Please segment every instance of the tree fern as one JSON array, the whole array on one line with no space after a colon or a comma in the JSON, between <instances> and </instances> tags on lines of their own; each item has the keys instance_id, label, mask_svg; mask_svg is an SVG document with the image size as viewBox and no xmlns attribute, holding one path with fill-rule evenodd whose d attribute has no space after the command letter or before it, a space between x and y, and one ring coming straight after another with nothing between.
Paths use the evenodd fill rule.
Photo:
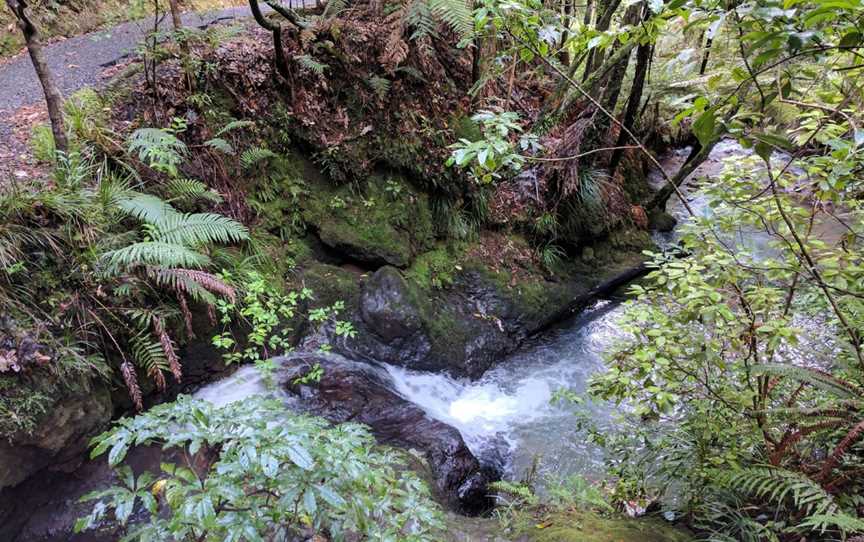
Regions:
<instances>
[{"instance_id":1,"label":"tree fern","mask_svg":"<svg viewBox=\"0 0 864 542\"><path fill-rule=\"evenodd\" d=\"M792 365L784 364L761 364L753 367L753 372L788 377L832 393L841 398L853 400L859 399L864 391L858 386L850 382L840 379L820 370Z\"/></svg>"},{"instance_id":2,"label":"tree fern","mask_svg":"<svg viewBox=\"0 0 864 542\"><path fill-rule=\"evenodd\" d=\"M241 224L225 216L213 213L206 213L184 214L173 212L163 216L158 220L152 223L152 228L148 228L148 232L153 240L158 242L189 246L206 245L216 243L228 243L237 242L248 239L248 230Z\"/></svg>"},{"instance_id":3,"label":"tree fern","mask_svg":"<svg viewBox=\"0 0 864 542\"><path fill-rule=\"evenodd\" d=\"M123 248L107 252L102 256L110 271L115 273L124 268L131 268L141 265L148 265L166 267L195 268L206 268L211 262L210 258L190 248L181 245L165 242L149 241L135 243Z\"/></svg>"}]
</instances>

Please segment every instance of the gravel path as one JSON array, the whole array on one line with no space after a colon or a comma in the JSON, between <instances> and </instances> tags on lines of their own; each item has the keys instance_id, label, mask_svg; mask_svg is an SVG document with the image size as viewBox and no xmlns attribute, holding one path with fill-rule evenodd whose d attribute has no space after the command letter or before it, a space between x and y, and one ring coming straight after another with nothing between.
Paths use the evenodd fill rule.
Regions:
<instances>
[{"instance_id":1,"label":"gravel path","mask_svg":"<svg viewBox=\"0 0 864 542\"><path fill-rule=\"evenodd\" d=\"M95 32L48 44L44 47L50 68L63 95L68 96L85 86L99 87L107 82L102 76L104 70L120 62L134 51L143 38L153 27L153 19L149 18L121 24L110 29ZM24 53L0 65L0 172L4 171L3 162L11 162L21 158L20 144L14 143L12 117L24 107L42 111L43 93L29 56ZM251 16L248 6L203 12L194 12L183 14L182 19L185 26L204 27L216 23L223 23ZM170 16L165 16L159 28L170 29ZM262 11L270 11L269 7L262 5ZM306 5L313 5L312 0L307 0Z\"/></svg>"},{"instance_id":2,"label":"gravel path","mask_svg":"<svg viewBox=\"0 0 864 542\"><path fill-rule=\"evenodd\" d=\"M112 28L48 44L45 48L48 62L62 93L66 96L85 86L97 86L102 82L100 76L103 70L118 62L133 52L142 39L154 27L152 18L121 24ZM0 66L0 114L4 115L26 105L30 105L43 99L42 90L28 55L22 54ZM201 27L220 21L250 16L249 9L245 7L202 13L188 13L183 15L183 25ZM162 22L162 29L170 25L170 18L166 17Z\"/></svg>"}]
</instances>

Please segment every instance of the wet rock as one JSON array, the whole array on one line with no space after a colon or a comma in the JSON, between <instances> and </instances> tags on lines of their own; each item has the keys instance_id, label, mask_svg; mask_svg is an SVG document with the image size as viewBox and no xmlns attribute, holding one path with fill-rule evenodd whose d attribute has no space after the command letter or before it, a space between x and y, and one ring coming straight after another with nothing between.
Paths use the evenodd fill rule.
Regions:
<instances>
[{"instance_id":1,"label":"wet rock","mask_svg":"<svg viewBox=\"0 0 864 542\"><path fill-rule=\"evenodd\" d=\"M33 434L15 436L10 440L0 440L0 489L17 484L41 469L48 469L67 472L75 469L83 460L89 438L106 426L112 415L112 403L109 391L100 385L93 388L69 395L58 400Z\"/></svg>"},{"instance_id":2,"label":"wet rock","mask_svg":"<svg viewBox=\"0 0 864 542\"><path fill-rule=\"evenodd\" d=\"M671 215L659 209L653 209L649 215L649 228L661 232L672 232L678 221Z\"/></svg>"},{"instance_id":3,"label":"wet rock","mask_svg":"<svg viewBox=\"0 0 864 542\"><path fill-rule=\"evenodd\" d=\"M388 343L394 341L411 337L421 331L422 327L420 312L409 288L399 271L391 267L383 267L373 274L364 286L361 301L361 315L369 330Z\"/></svg>"},{"instance_id":4,"label":"wet rock","mask_svg":"<svg viewBox=\"0 0 864 542\"><path fill-rule=\"evenodd\" d=\"M467 447L458 430L440 421L429 418L422 409L391 390L387 373L373 366L348 360L337 355L309 354L295 354L280 361L285 368L280 378L289 392L300 398L300 407L311 414L322 416L335 423L351 421L368 425L380 443L421 451L424 455L432 473L435 494L447 505L464 513L479 513L491 507L492 503L487 495L486 486L499 477L498 473L482 466ZM317 363L323 368L323 375L318 383L306 385L295 384L296 379Z\"/></svg>"},{"instance_id":5,"label":"wet rock","mask_svg":"<svg viewBox=\"0 0 864 542\"><path fill-rule=\"evenodd\" d=\"M324 337L315 338L317 342L327 342L339 353L350 359L379 363L387 363L421 371L444 372L461 377L478 378L501 359L514 350L558 308L566 305L569 299L587 289L583 284L555 284L541 280L535 283L511 285L493 277L484 269L466 269L457 275L452 285L445 289L423 288L413 281L405 279L399 270L386 265L367 278L359 290L344 287L346 312L341 317L352 321L358 333L352 338L334 335L332 326L323 328Z\"/></svg>"}]
</instances>

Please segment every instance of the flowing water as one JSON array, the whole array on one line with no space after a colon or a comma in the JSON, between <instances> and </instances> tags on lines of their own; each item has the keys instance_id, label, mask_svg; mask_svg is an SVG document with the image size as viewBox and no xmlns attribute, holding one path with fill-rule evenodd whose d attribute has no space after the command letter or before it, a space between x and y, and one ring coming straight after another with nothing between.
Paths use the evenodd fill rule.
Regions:
<instances>
[{"instance_id":1,"label":"flowing water","mask_svg":"<svg viewBox=\"0 0 864 542\"><path fill-rule=\"evenodd\" d=\"M542 339L507 358L477 381L454 379L445 375L416 372L397 367L386 367L399 393L420 406L431 416L457 428L473 452L483 461L502 464L508 476L518 478L531 466L538 455L540 472L548 471L561 475L577 473L593 476L602 473L602 458L598 450L589 443L578 427L573 404L553 400L558 392L565 389L581 395L590 376L604 369L603 352L618 335L614 322L620 311L616 303L603 301L562 327L548 333ZM601 426L612 421L614 409L611 405L590 403L577 408L587 410L593 422Z\"/></svg>"},{"instance_id":2,"label":"flowing water","mask_svg":"<svg viewBox=\"0 0 864 542\"><path fill-rule=\"evenodd\" d=\"M477 381L452 378L448 375L413 371L383 364L378 369L383 377L391 379L393 389L425 410L427 414L458 429L469 447L481 461L503 467L507 477L518 479L539 458L539 470L560 477L576 473L592 478L602 475L603 460L600 451L591 445L577 424L578 418L572 405L553 401L557 391L564 390L582 394L590 377L605 369L602 353L621 335L615 323L622 310L616 302L601 301L589 310L504 360ZM706 197L700 193L697 179L719 175L728 159L739 159L751 153L730 139L719 142L711 156L685 184L684 189L697 216L711 217L713 212ZM196 395L222 405L257 393L274 393L254 367L245 367L228 378L201 389ZM743 230L729 236L730 246L747 251L757 258L771 256L767 233ZM800 363L820 349L829 357L836 346L817 340L823 333L807 333L810 338L787 356ZM617 407L608 404L588 403L578 408L599 428L613 423ZM689 152L685 149L668 154L663 162L668 171L675 171ZM824 329L824 321L796 316L801 327L813 330ZM668 211L680 220L687 219L682 205L673 196ZM661 246L676 241L674 233L655 237Z\"/></svg>"},{"instance_id":3,"label":"flowing water","mask_svg":"<svg viewBox=\"0 0 864 542\"><path fill-rule=\"evenodd\" d=\"M582 393L589 377L604 368L602 352L618 335L614 320L620 312L619 305L608 301L601 301L578 317L507 358L477 381L458 379L442 374L412 371L385 364L380 365L381 374L392 382L392 389L425 410L430 417L438 419L458 429L469 447L481 461L503 467L508 475L517 478L533 465L535 455L540 457L539 470L562 475L573 473L597 476L602 472L602 458L577 427L574 405L552 401L559 389ZM231 376L203 388L195 394L221 406L259 393L280 394L253 365L240 369ZM611 422L614 411L611 405L590 403L579 408L587 410L593 422L601 425Z\"/></svg>"}]
</instances>

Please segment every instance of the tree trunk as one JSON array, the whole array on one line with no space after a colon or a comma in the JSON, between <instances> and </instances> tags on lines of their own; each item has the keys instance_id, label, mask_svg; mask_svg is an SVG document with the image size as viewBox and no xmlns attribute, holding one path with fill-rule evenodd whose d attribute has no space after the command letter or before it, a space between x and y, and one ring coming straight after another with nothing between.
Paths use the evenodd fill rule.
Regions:
<instances>
[{"instance_id":1,"label":"tree trunk","mask_svg":"<svg viewBox=\"0 0 864 542\"><path fill-rule=\"evenodd\" d=\"M708 38L706 43L702 60L700 67L699 74L700 76L704 74L706 70L713 41L713 38Z\"/></svg>"},{"instance_id":2,"label":"tree trunk","mask_svg":"<svg viewBox=\"0 0 864 542\"><path fill-rule=\"evenodd\" d=\"M604 32L608 30L611 24L612 18L615 12L621 4L621 0L609 0L605 7L604 11L600 15L594 28L600 32ZM602 53L598 52L597 48L593 48L589 53L585 70L583 74L583 82L586 82L596 67L602 63Z\"/></svg>"},{"instance_id":3,"label":"tree trunk","mask_svg":"<svg viewBox=\"0 0 864 542\"><path fill-rule=\"evenodd\" d=\"M638 45L636 56L637 61L633 81L622 123L628 130L633 131L637 114L639 111L652 51L652 46L648 43ZM623 151L622 147L628 142L629 138L624 130L620 131L615 147L619 147L614 150L610 160L609 171L613 176L623 155Z\"/></svg>"},{"instance_id":4,"label":"tree trunk","mask_svg":"<svg viewBox=\"0 0 864 542\"><path fill-rule=\"evenodd\" d=\"M15 16L23 34L28 52L44 92L49 118L51 123L55 147L58 151L67 152L68 146L62 112L63 100L50 69L42 48L39 32L28 16L26 0L6 0L6 4Z\"/></svg>"},{"instance_id":5,"label":"tree trunk","mask_svg":"<svg viewBox=\"0 0 864 542\"><path fill-rule=\"evenodd\" d=\"M259 25L272 33L274 48L274 61L276 70L287 82L291 82L291 74L289 68L282 41L282 29L280 25L272 22L265 17L261 11L258 0L249 0L250 10L255 20Z\"/></svg>"},{"instance_id":6,"label":"tree trunk","mask_svg":"<svg viewBox=\"0 0 864 542\"><path fill-rule=\"evenodd\" d=\"M603 105L609 112L614 113L625 77L629 66L630 56L629 54L621 59L610 71L602 101ZM623 19L624 25L636 25L641 19L641 13L645 6L641 3L637 3L629 6L625 12ZM590 93L592 89L588 89Z\"/></svg>"},{"instance_id":7,"label":"tree trunk","mask_svg":"<svg viewBox=\"0 0 864 542\"><path fill-rule=\"evenodd\" d=\"M567 42L569 38L569 30L572 23L573 0L563 0L563 11L564 31L562 32L559 56L559 61L565 66L569 66L570 60L569 52L566 47Z\"/></svg>"},{"instance_id":8,"label":"tree trunk","mask_svg":"<svg viewBox=\"0 0 864 542\"><path fill-rule=\"evenodd\" d=\"M169 0L169 3L173 26L175 30L180 30L183 26L178 3L178 0Z\"/></svg>"}]
</instances>

